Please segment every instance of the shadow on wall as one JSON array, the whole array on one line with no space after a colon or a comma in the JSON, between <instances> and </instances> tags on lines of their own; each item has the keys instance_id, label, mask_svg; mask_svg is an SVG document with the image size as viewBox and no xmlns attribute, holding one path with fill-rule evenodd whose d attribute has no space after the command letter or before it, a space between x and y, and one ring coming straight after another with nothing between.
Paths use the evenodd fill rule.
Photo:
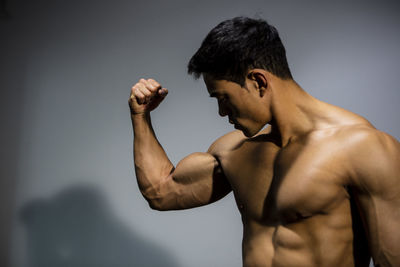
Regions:
<instances>
[{"instance_id":1,"label":"shadow on wall","mask_svg":"<svg viewBox=\"0 0 400 267\"><path fill-rule=\"evenodd\" d=\"M159 247L147 241L133 233L113 216L110 208L98 190L91 187L77 186L64 191L50 199L33 201L24 206L21 211L21 217L27 231L27 238L29 266L36 267L65 267L69 266L80 267L130 267L134 266L141 267L154 267L158 266L173 267L179 266L175 260L167 253Z\"/></svg>"}]
</instances>

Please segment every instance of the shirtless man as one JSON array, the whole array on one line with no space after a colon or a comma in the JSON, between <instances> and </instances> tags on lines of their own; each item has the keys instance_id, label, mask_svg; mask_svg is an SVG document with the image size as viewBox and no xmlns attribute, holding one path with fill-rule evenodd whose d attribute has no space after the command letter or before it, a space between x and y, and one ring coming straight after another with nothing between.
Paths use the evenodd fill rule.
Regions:
<instances>
[{"instance_id":1,"label":"shirtless man","mask_svg":"<svg viewBox=\"0 0 400 267\"><path fill-rule=\"evenodd\" d=\"M154 210L169 210L193 208L215 202L233 191L243 221L243 266L251 267L260 266L368 266L371 255L376 266L400 266L400 144L393 137L376 129L365 119L353 113L318 100L308 94L293 80L286 61L285 51L276 29L263 21L240 17L222 22L211 31L189 63L189 72L198 77L202 76L211 97L217 98L220 116L227 116L237 130L227 134L215 141L206 153L194 153L184 158L174 168L156 138L150 122L150 111L156 108L166 95L168 91L153 79L142 79L132 87L130 101L131 115L134 132L134 157L136 175L141 192Z\"/></svg>"}]
</instances>

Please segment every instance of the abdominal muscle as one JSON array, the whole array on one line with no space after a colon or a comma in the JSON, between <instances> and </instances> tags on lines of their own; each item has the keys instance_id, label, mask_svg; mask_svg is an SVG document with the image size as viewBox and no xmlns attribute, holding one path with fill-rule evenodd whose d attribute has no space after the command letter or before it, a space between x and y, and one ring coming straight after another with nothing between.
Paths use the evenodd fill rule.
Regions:
<instances>
[{"instance_id":1,"label":"abdominal muscle","mask_svg":"<svg viewBox=\"0 0 400 267\"><path fill-rule=\"evenodd\" d=\"M334 229L327 225L320 224L326 219L310 218L299 222L284 226L282 225L271 226L252 221L244 221L244 231L242 247L243 251L243 267L276 267L305 266L309 267L316 266L354 266L351 228Z\"/></svg>"},{"instance_id":2,"label":"abdominal muscle","mask_svg":"<svg viewBox=\"0 0 400 267\"><path fill-rule=\"evenodd\" d=\"M305 247L304 243L299 236L287 229L280 227L276 227L256 225L256 223L251 223L253 226L245 226L242 246L243 250L243 267L260 267L293 266L313 266L310 255L309 256Z\"/></svg>"}]
</instances>

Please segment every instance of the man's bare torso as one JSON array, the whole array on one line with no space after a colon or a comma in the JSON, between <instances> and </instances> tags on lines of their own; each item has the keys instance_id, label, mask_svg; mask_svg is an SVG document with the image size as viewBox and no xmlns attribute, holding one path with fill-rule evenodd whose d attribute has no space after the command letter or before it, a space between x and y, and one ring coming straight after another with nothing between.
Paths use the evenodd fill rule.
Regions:
<instances>
[{"instance_id":1,"label":"man's bare torso","mask_svg":"<svg viewBox=\"0 0 400 267\"><path fill-rule=\"evenodd\" d=\"M231 184L237 204L241 214L243 223L243 266L369 266L369 255L361 222L351 200L351 194L346 186L346 169L343 165L348 161L346 153L346 144L343 139L351 128L371 127L365 124L361 126L347 126L316 131L291 142L285 148L278 147L278 141L269 133L271 129L266 129L253 138L247 138L238 130L221 138L220 147L215 147L215 155L220 161L224 174Z\"/></svg>"},{"instance_id":2,"label":"man's bare torso","mask_svg":"<svg viewBox=\"0 0 400 267\"><path fill-rule=\"evenodd\" d=\"M135 170L141 192L154 210L171 210L192 208L213 203L233 191L243 222L243 265L247 267L286 266L368 266L371 253L376 266L400 266L398 225L400 220L400 185L399 181L400 165L400 144L395 138L374 128L368 121L353 113L317 100L306 93L294 82L277 79L265 71L256 69L252 72L260 76L257 82L248 78L246 88L229 81L204 79L211 97L217 97L220 116L226 116L240 130L225 135L212 144L207 153L199 152L193 153L184 158L174 167L155 137L148 112L156 107L167 93L156 81L143 79L133 87L130 102L135 136L134 141ZM146 104L146 95L158 94L156 98ZM257 133L269 121L273 126Z\"/></svg>"}]
</instances>

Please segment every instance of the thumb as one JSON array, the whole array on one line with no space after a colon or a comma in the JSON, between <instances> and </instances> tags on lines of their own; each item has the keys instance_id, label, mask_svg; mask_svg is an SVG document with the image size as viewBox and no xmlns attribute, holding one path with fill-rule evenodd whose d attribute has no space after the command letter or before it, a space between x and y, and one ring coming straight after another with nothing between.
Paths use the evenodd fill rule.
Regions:
<instances>
[{"instance_id":1,"label":"thumb","mask_svg":"<svg viewBox=\"0 0 400 267\"><path fill-rule=\"evenodd\" d=\"M156 95L155 96L149 104L149 110L153 110L154 109L162 102L168 93L168 90L164 88L158 90Z\"/></svg>"},{"instance_id":2,"label":"thumb","mask_svg":"<svg viewBox=\"0 0 400 267\"><path fill-rule=\"evenodd\" d=\"M168 90L165 88L160 89L158 91L158 95L163 98L168 94Z\"/></svg>"}]
</instances>

